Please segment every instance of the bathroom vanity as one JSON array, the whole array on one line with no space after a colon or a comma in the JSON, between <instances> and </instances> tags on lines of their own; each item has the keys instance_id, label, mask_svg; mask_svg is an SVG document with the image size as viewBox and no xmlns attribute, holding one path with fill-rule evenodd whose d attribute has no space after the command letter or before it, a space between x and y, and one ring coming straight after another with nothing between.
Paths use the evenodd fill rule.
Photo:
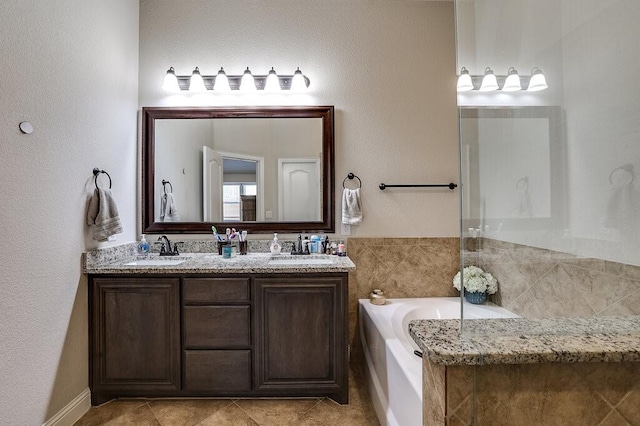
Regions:
<instances>
[{"instance_id":1,"label":"bathroom vanity","mask_svg":"<svg viewBox=\"0 0 640 426\"><path fill-rule=\"evenodd\" d=\"M349 258L309 256L293 258L281 255L275 263L269 253L253 253L229 259L213 254L190 254L183 263L166 266L126 265L131 259L113 261L85 267L89 282L90 336L90 386L94 405L119 397L300 397L327 396L342 404L348 403L348 317L347 313L348 271L356 268Z\"/></svg>"}]
</instances>

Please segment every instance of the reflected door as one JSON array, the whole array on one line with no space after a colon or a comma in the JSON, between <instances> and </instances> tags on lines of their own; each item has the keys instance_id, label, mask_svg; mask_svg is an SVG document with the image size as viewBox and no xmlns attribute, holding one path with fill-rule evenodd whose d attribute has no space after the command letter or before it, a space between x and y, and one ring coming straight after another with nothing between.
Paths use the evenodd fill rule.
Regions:
<instances>
[{"instance_id":1,"label":"reflected door","mask_svg":"<svg viewBox=\"0 0 640 426\"><path fill-rule=\"evenodd\" d=\"M203 213L204 221L209 221L213 222L222 220L222 193L223 171L223 158L221 154L213 150L207 146L203 146Z\"/></svg>"},{"instance_id":2,"label":"reflected door","mask_svg":"<svg viewBox=\"0 0 640 426\"><path fill-rule=\"evenodd\" d=\"M320 186L319 159L279 159L278 175L279 187L279 220L292 221L316 221L320 220Z\"/></svg>"}]
</instances>

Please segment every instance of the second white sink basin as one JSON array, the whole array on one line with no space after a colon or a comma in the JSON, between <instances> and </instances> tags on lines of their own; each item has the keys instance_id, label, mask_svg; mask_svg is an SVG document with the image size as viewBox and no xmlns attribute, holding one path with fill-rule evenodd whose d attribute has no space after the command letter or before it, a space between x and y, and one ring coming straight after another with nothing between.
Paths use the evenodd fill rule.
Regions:
<instances>
[{"instance_id":1,"label":"second white sink basin","mask_svg":"<svg viewBox=\"0 0 640 426\"><path fill-rule=\"evenodd\" d=\"M317 257L299 256L301 257L289 258L273 258L268 261L268 265L307 265L330 265L335 263L333 259L329 257Z\"/></svg>"},{"instance_id":2,"label":"second white sink basin","mask_svg":"<svg viewBox=\"0 0 640 426\"><path fill-rule=\"evenodd\" d=\"M182 257L174 258L168 257L164 258L140 259L130 262L123 264L126 266L170 266L179 265L189 259Z\"/></svg>"}]
</instances>

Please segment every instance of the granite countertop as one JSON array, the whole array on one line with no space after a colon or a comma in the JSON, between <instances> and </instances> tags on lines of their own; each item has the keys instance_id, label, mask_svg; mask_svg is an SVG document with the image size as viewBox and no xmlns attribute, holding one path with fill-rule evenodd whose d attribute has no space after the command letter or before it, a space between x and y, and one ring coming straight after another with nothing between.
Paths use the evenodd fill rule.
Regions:
<instances>
[{"instance_id":1,"label":"granite countertop","mask_svg":"<svg viewBox=\"0 0 640 426\"><path fill-rule=\"evenodd\" d=\"M84 256L83 265L83 272L89 274L133 274L204 273L303 273L336 272L348 272L355 269L355 265L348 257L321 255L292 256L288 254L273 255L269 253L249 253L245 255L237 255L233 258L225 259L221 256L213 253L184 253L176 258L187 259L182 263L176 265L156 266L145 266L127 265L125 264L140 259L171 259L171 256L161 257L156 254L150 254L144 257L132 256L120 256L116 258L106 258L96 261L87 261L87 256ZM270 265L269 260L276 259L295 259L296 264L286 264ZM321 262L331 260L330 264Z\"/></svg>"},{"instance_id":2,"label":"granite countertop","mask_svg":"<svg viewBox=\"0 0 640 426\"><path fill-rule=\"evenodd\" d=\"M460 334L460 320L414 320L409 323L409 332L428 359L437 364L448 365L517 364L538 363L617 362L640 361L640 317L635 316L627 317L604 317L537 319L514 318L502 319L477 319L464 321L465 335Z\"/></svg>"}]
</instances>

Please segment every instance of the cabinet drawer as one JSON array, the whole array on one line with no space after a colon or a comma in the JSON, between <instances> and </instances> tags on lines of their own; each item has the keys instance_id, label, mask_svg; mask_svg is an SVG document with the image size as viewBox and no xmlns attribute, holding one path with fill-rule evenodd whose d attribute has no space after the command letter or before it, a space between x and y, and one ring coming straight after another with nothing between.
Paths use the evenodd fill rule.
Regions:
<instances>
[{"instance_id":1,"label":"cabinet drawer","mask_svg":"<svg viewBox=\"0 0 640 426\"><path fill-rule=\"evenodd\" d=\"M251 387L251 350L197 350L195 351L185 351L185 391L215 391L227 393L235 391L249 391Z\"/></svg>"},{"instance_id":2,"label":"cabinet drawer","mask_svg":"<svg viewBox=\"0 0 640 426\"><path fill-rule=\"evenodd\" d=\"M185 306L184 311L184 344L186 349L200 349L209 348L213 349L230 348L250 348L250 306Z\"/></svg>"},{"instance_id":3,"label":"cabinet drawer","mask_svg":"<svg viewBox=\"0 0 640 426\"><path fill-rule=\"evenodd\" d=\"M188 278L184 280L183 287L183 300L184 304L198 304L215 303L238 302L248 302L250 297L249 292L249 278Z\"/></svg>"}]
</instances>

